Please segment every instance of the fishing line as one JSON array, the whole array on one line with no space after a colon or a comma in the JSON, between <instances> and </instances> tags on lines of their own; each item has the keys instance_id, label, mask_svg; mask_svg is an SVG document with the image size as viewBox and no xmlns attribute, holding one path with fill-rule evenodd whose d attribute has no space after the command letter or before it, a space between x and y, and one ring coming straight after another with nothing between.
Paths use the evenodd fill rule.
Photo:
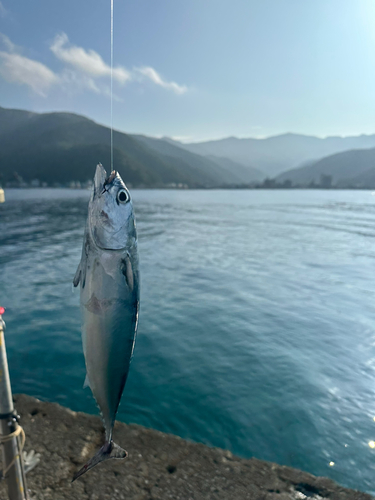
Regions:
<instances>
[{"instance_id":1,"label":"fishing line","mask_svg":"<svg viewBox=\"0 0 375 500\"><path fill-rule=\"evenodd\" d=\"M113 170L113 0L111 0L111 72L110 76L111 80L111 100L110 104L111 112L111 173Z\"/></svg>"}]
</instances>

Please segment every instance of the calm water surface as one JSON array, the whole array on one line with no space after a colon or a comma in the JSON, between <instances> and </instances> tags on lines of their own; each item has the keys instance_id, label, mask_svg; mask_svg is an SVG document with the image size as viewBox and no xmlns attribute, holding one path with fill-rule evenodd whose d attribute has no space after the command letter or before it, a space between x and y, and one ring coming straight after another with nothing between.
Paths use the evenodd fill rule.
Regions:
<instances>
[{"instance_id":1,"label":"calm water surface","mask_svg":"<svg viewBox=\"0 0 375 500\"><path fill-rule=\"evenodd\" d=\"M142 279L140 324L135 353L118 418L233 451L245 457L254 456L330 477L347 486L375 492L375 450L368 445L375 437L375 198L370 191L172 191L137 190L133 194L138 226ZM71 281L79 261L88 196L86 191L56 190L7 190L6 203L0 206L0 304L6 307L6 335L13 390L60 403L74 409L98 413L89 389L82 389L85 372L80 336L79 293L73 291Z\"/></svg>"}]
</instances>

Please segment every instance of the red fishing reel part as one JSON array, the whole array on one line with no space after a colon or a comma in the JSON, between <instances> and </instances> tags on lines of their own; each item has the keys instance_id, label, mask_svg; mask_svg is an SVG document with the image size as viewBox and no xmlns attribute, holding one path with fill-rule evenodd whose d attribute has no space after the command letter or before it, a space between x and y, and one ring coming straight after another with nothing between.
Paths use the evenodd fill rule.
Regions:
<instances>
[{"instance_id":1,"label":"red fishing reel part","mask_svg":"<svg viewBox=\"0 0 375 500\"><path fill-rule=\"evenodd\" d=\"M2 316L5 312L5 308L0 306L0 316Z\"/></svg>"}]
</instances>

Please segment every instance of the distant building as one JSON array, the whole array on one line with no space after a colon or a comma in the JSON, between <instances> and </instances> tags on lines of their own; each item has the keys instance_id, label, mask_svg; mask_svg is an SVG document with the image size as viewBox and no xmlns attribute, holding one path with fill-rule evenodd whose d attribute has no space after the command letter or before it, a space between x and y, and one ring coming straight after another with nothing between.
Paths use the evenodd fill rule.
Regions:
<instances>
[{"instance_id":1,"label":"distant building","mask_svg":"<svg viewBox=\"0 0 375 500\"><path fill-rule=\"evenodd\" d=\"M292 181L289 179L287 179L282 183L282 187L288 189L292 187Z\"/></svg>"},{"instance_id":2,"label":"distant building","mask_svg":"<svg viewBox=\"0 0 375 500\"><path fill-rule=\"evenodd\" d=\"M277 187L277 183L275 179L272 179L266 178L261 186L263 188L268 189L272 189Z\"/></svg>"},{"instance_id":3,"label":"distant building","mask_svg":"<svg viewBox=\"0 0 375 500\"><path fill-rule=\"evenodd\" d=\"M332 176L330 175L321 174L320 179L320 187L328 189L332 187Z\"/></svg>"},{"instance_id":4,"label":"distant building","mask_svg":"<svg viewBox=\"0 0 375 500\"><path fill-rule=\"evenodd\" d=\"M24 188L29 186L17 172L14 172L12 177L14 179L6 183L6 187L15 188Z\"/></svg>"}]
</instances>

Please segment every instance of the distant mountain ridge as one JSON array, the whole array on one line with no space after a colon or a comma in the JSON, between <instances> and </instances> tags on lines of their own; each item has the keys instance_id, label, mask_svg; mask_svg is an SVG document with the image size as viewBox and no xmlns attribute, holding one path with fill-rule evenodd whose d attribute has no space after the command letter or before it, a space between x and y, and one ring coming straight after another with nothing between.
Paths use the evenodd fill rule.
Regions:
<instances>
[{"instance_id":1,"label":"distant mountain ridge","mask_svg":"<svg viewBox=\"0 0 375 500\"><path fill-rule=\"evenodd\" d=\"M235 174L238 179L238 182L251 183L255 181L259 181L263 180L266 176L264 172L251 166L245 166L239 163L225 157L220 157L212 155L208 155L207 158L224 167L232 172L232 174Z\"/></svg>"},{"instance_id":2,"label":"distant mountain ridge","mask_svg":"<svg viewBox=\"0 0 375 500\"><path fill-rule=\"evenodd\" d=\"M294 169L284 172L275 178L279 182L283 182L289 180L296 185L307 186L312 183L319 183L322 175L329 176L332 178L332 185L339 187L375 187L375 148L359 150L361 149L347 151L328 156L316 162Z\"/></svg>"},{"instance_id":3,"label":"distant mountain ridge","mask_svg":"<svg viewBox=\"0 0 375 500\"><path fill-rule=\"evenodd\" d=\"M228 159L211 156L204 156L187 151L171 141L167 141L162 139L158 139L145 136L132 134L132 137L141 142L154 151L172 158L186 159L186 156L189 155L189 159L194 165L197 170L197 173L203 170L216 179L215 185L230 184L235 184L248 183L261 180L265 177L264 173L251 167L247 168Z\"/></svg>"},{"instance_id":4,"label":"distant mountain ridge","mask_svg":"<svg viewBox=\"0 0 375 500\"><path fill-rule=\"evenodd\" d=\"M47 113L41 114L25 111L0 108L0 173L5 181L12 180L15 171L28 182L36 178L49 184L60 183L64 184L72 180L85 181L92 178L96 163L101 161L107 169L110 164L110 129L82 116L71 113ZM114 131L114 164L126 181L136 186L165 186L171 184L185 184L190 187L210 187L239 181L237 176L221 165L203 157L198 156L168 143L160 144L154 139Z\"/></svg>"},{"instance_id":5,"label":"distant mountain ridge","mask_svg":"<svg viewBox=\"0 0 375 500\"><path fill-rule=\"evenodd\" d=\"M137 134L128 134L114 131L114 165L126 181L136 187L170 187L178 185L194 188L254 185L269 177L276 177L276 183L284 183L288 179L295 185L305 186L318 183L322 175L330 176L335 186L375 186L375 135L363 135L355 137L329 137L322 139L315 137L289 133L264 139L240 139L232 137L216 141L186 144L166 138L158 139ZM0 179L4 182L15 180L15 172L27 182L37 179L50 185L66 184L72 181L86 181L92 179L95 166L100 160L109 171L110 159L110 129L83 116L72 113L37 113L0 107Z\"/></svg>"},{"instance_id":6,"label":"distant mountain ridge","mask_svg":"<svg viewBox=\"0 0 375 500\"><path fill-rule=\"evenodd\" d=\"M242 139L231 137L219 140L196 143L178 143L179 146L191 152L205 156L225 157L246 167L250 165L262 171L271 178L283 172L295 168L303 163L316 161L333 154L354 149L366 149L375 147L375 135L362 135L354 137L334 137L321 138L296 134L288 133L262 139Z\"/></svg>"}]
</instances>

